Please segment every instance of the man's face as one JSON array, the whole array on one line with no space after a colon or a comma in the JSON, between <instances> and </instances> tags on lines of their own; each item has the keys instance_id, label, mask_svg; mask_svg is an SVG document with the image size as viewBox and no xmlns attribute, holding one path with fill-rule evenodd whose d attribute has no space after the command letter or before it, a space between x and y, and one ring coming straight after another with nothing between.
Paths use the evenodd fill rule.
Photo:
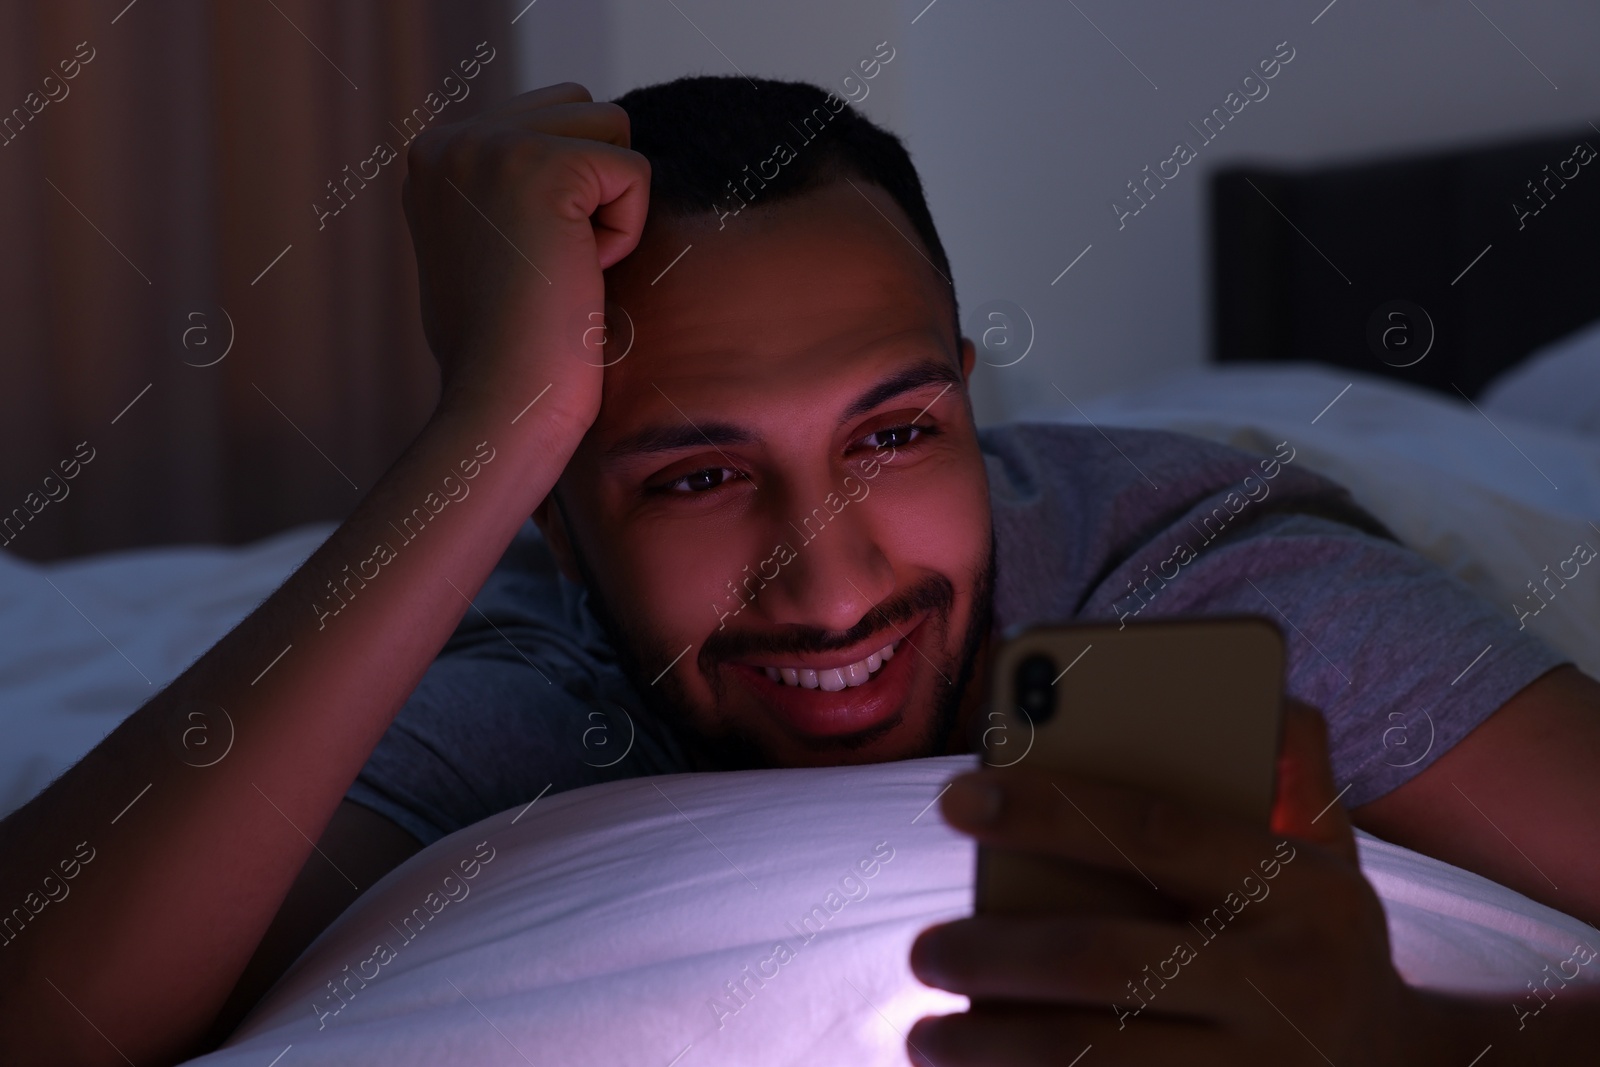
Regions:
<instances>
[{"instance_id":1,"label":"man's face","mask_svg":"<svg viewBox=\"0 0 1600 1067\"><path fill-rule=\"evenodd\" d=\"M975 687L967 685L989 626L993 542L986 479L965 388L974 351L954 336L948 285L925 258L904 213L881 188L840 182L766 209L747 209L719 231L714 217L651 220L639 248L607 274L608 300L626 310L635 334L627 356L606 369L601 413L562 475L559 494L566 528L544 504L537 515L559 558L586 583L637 688L726 765L816 765L885 761L963 749L958 720L970 715Z\"/></svg>"}]
</instances>

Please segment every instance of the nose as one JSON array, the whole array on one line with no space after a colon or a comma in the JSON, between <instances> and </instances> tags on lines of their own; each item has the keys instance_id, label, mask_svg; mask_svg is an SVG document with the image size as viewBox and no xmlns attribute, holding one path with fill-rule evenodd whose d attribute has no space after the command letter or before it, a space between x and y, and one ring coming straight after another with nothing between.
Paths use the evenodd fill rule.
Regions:
<instances>
[{"instance_id":1,"label":"nose","mask_svg":"<svg viewBox=\"0 0 1600 1067\"><path fill-rule=\"evenodd\" d=\"M753 604L767 621L779 625L791 624L839 632L854 626L893 592L895 582L892 562L883 550L869 507L834 488L824 488L808 498L795 494L788 499L806 499L805 509L788 507L777 512L772 534L778 543L789 545L793 553Z\"/></svg>"}]
</instances>

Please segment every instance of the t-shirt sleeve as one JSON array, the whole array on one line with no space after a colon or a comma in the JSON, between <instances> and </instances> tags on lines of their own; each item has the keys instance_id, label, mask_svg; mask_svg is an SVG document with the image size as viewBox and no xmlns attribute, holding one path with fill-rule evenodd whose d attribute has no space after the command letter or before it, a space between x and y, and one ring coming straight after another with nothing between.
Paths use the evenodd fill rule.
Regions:
<instances>
[{"instance_id":1,"label":"t-shirt sleeve","mask_svg":"<svg viewBox=\"0 0 1600 1067\"><path fill-rule=\"evenodd\" d=\"M530 522L512 544L437 659L429 667L345 796L387 817L427 845L483 818L561 791L620 778L688 770L678 739L647 712L610 652L602 631L584 605L583 592L559 575Z\"/></svg>"},{"instance_id":2,"label":"t-shirt sleeve","mask_svg":"<svg viewBox=\"0 0 1600 1067\"><path fill-rule=\"evenodd\" d=\"M1180 614L1254 613L1273 619L1285 637L1288 694L1321 710L1328 722L1333 771L1347 809L1375 800L1419 774L1527 684L1570 659L1519 626L1459 580L1404 546L1329 518L1308 514L1268 514L1208 543L1203 531L1184 520L1173 524L1126 559L1094 590L1082 614L1089 617L1141 619Z\"/></svg>"}]
</instances>

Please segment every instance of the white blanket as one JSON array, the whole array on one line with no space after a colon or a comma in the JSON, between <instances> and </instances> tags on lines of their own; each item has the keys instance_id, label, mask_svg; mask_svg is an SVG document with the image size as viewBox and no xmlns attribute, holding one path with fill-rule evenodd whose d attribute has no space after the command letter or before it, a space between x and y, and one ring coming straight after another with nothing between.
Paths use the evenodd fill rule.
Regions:
<instances>
[{"instance_id":1,"label":"white blanket","mask_svg":"<svg viewBox=\"0 0 1600 1067\"><path fill-rule=\"evenodd\" d=\"M245 546L175 546L110 553L41 566L0 550L0 738L0 818L27 801L210 647L262 601L328 536L334 526L325 523L302 526Z\"/></svg>"},{"instance_id":2,"label":"white blanket","mask_svg":"<svg viewBox=\"0 0 1600 1067\"><path fill-rule=\"evenodd\" d=\"M427 847L370 890L308 949L222 1050L193 1062L211 1067L263 1067L292 1045L292 1064L472 1065L739 1065L904 1063L904 1034L920 1015L962 1010L966 999L921 985L906 965L910 942L926 925L970 913L974 850L931 806L948 777L972 764L972 757L944 757L867 766L685 775L604 784L553 796L485 820ZM1374 839L1362 839L1363 867L1386 901L1397 966L1413 982L1443 989L1502 992L1509 1009L1547 964L1559 966L1580 942L1600 948L1600 933L1482 878Z\"/></svg>"}]
</instances>

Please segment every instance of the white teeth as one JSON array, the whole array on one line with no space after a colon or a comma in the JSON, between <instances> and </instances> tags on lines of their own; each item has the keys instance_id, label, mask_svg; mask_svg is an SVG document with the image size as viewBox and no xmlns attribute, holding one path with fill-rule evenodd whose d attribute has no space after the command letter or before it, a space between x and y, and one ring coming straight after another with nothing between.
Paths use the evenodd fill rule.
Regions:
<instances>
[{"instance_id":1,"label":"white teeth","mask_svg":"<svg viewBox=\"0 0 1600 1067\"><path fill-rule=\"evenodd\" d=\"M811 669L763 667L767 676L775 682L832 692L864 684L894 655L899 639L870 654L863 660L838 668L831 668L820 671Z\"/></svg>"}]
</instances>

